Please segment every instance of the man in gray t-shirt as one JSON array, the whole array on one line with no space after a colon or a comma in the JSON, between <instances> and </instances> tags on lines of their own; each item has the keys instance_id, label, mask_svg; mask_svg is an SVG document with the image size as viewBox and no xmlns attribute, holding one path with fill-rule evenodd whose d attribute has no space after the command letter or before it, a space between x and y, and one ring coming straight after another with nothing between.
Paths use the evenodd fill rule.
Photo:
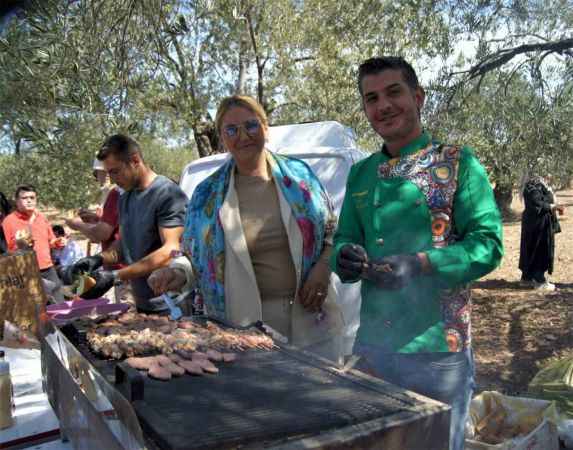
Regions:
<instances>
[{"instance_id":1,"label":"man in gray t-shirt","mask_svg":"<svg viewBox=\"0 0 573 450\"><path fill-rule=\"evenodd\" d=\"M163 246L160 229L165 228L175 228L184 226L187 198L178 186L166 177L158 175L145 190L131 190L120 196L119 205L119 217L121 252L124 263L131 265ZM139 308L146 310L152 310L156 309L153 305L148 303L147 300L156 296L147 284L147 276L139 278L132 279L132 287Z\"/></svg>"},{"instance_id":2,"label":"man in gray t-shirt","mask_svg":"<svg viewBox=\"0 0 573 450\"><path fill-rule=\"evenodd\" d=\"M166 304L148 302L154 295L147 283L147 278L152 271L168 264L172 252L179 249L179 243L184 224L187 198L178 186L166 177L156 174L145 163L138 143L130 137L122 135L115 135L107 138L96 157L102 161L112 181L125 191L119 198L119 215L120 237L111 248L99 254L81 259L72 268L73 273L90 273L96 280L96 285L81 296L88 299L100 297L118 281L130 281L138 310L146 313L166 309ZM106 266L123 262L128 265L118 270L96 270L104 264Z\"/></svg>"}]
</instances>

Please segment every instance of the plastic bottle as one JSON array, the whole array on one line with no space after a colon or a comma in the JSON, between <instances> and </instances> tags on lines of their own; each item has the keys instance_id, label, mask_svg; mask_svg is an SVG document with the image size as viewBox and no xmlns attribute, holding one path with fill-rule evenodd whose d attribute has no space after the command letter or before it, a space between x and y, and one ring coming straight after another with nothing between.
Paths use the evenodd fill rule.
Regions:
<instances>
[{"instance_id":1,"label":"plastic bottle","mask_svg":"<svg viewBox=\"0 0 573 450\"><path fill-rule=\"evenodd\" d=\"M0 429L8 428L13 425L12 406L12 385L10 376L9 363L5 360L3 351L0 351Z\"/></svg>"}]
</instances>

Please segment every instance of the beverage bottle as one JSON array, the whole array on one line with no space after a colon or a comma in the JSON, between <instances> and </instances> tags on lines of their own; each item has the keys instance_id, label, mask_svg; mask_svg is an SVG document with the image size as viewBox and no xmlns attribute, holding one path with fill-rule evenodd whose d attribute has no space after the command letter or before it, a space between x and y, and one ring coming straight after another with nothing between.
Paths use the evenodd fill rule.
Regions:
<instances>
[{"instance_id":1,"label":"beverage bottle","mask_svg":"<svg viewBox=\"0 0 573 450\"><path fill-rule=\"evenodd\" d=\"M0 429L8 428L14 424L12 413L13 403L13 395L9 364L5 359L3 351L0 351Z\"/></svg>"}]
</instances>

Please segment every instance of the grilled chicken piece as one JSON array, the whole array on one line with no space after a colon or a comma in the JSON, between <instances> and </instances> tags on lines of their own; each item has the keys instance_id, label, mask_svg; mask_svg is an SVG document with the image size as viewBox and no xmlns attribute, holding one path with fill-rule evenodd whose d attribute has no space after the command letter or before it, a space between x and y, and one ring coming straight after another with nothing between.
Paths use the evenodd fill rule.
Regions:
<instances>
[{"instance_id":1,"label":"grilled chicken piece","mask_svg":"<svg viewBox=\"0 0 573 450\"><path fill-rule=\"evenodd\" d=\"M177 363L183 360L183 358L176 353L172 353L168 355L168 357L173 363Z\"/></svg>"},{"instance_id":2,"label":"grilled chicken piece","mask_svg":"<svg viewBox=\"0 0 573 450\"><path fill-rule=\"evenodd\" d=\"M196 351L191 353L191 359L194 360L207 360L209 359L207 353Z\"/></svg>"},{"instance_id":3,"label":"grilled chicken piece","mask_svg":"<svg viewBox=\"0 0 573 450\"><path fill-rule=\"evenodd\" d=\"M206 352L207 358L212 361L217 362L223 361L223 354L220 352L212 349L208 349Z\"/></svg>"},{"instance_id":4,"label":"grilled chicken piece","mask_svg":"<svg viewBox=\"0 0 573 450\"><path fill-rule=\"evenodd\" d=\"M207 359L197 359L192 361L192 362L196 362L201 368L203 371L208 373L215 374L219 372L219 370L212 362Z\"/></svg>"},{"instance_id":5,"label":"grilled chicken piece","mask_svg":"<svg viewBox=\"0 0 573 450\"><path fill-rule=\"evenodd\" d=\"M174 352L183 359L186 360L192 360L192 358L193 352L181 349L175 349L175 351Z\"/></svg>"},{"instance_id":6,"label":"grilled chicken piece","mask_svg":"<svg viewBox=\"0 0 573 450\"><path fill-rule=\"evenodd\" d=\"M166 381L171 380L172 376L171 372L166 368L156 363L152 365L149 369L148 374L151 377L159 380Z\"/></svg>"},{"instance_id":7,"label":"grilled chicken piece","mask_svg":"<svg viewBox=\"0 0 573 450\"><path fill-rule=\"evenodd\" d=\"M177 324L179 328L188 330L196 328L198 326L191 321L186 320L182 320Z\"/></svg>"},{"instance_id":8,"label":"grilled chicken piece","mask_svg":"<svg viewBox=\"0 0 573 450\"><path fill-rule=\"evenodd\" d=\"M180 366L185 369L186 372L192 375L203 375L204 372L202 368L197 362L189 360L184 359L177 363Z\"/></svg>"},{"instance_id":9,"label":"grilled chicken piece","mask_svg":"<svg viewBox=\"0 0 573 450\"><path fill-rule=\"evenodd\" d=\"M135 369L142 370L149 370L152 366L157 364L155 357L132 357L126 359L125 362L130 366Z\"/></svg>"},{"instance_id":10,"label":"grilled chicken piece","mask_svg":"<svg viewBox=\"0 0 573 450\"><path fill-rule=\"evenodd\" d=\"M222 353L223 362L233 362L237 359L237 355L234 353Z\"/></svg>"},{"instance_id":11,"label":"grilled chicken piece","mask_svg":"<svg viewBox=\"0 0 573 450\"><path fill-rule=\"evenodd\" d=\"M172 362L168 356L161 354L160 355L156 355L155 358L158 363L163 366L170 364Z\"/></svg>"},{"instance_id":12,"label":"grilled chicken piece","mask_svg":"<svg viewBox=\"0 0 573 450\"><path fill-rule=\"evenodd\" d=\"M182 367L175 363L170 361L169 364L161 364L161 366L168 370L171 374L173 376L181 376L185 374L186 370Z\"/></svg>"},{"instance_id":13,"label":"grilled chicken piece","mask_svg":"<svg viewBox=\"0 0 573 450\"><path fill-rule=\"evenodd\" d=\"M181 367L174 363L168 356L164 355L157 355L155 358L158 363L162 367L166 368L172 375L176 376L180 376L185 374L185 370Z\"/></svg>"}]
</instances>

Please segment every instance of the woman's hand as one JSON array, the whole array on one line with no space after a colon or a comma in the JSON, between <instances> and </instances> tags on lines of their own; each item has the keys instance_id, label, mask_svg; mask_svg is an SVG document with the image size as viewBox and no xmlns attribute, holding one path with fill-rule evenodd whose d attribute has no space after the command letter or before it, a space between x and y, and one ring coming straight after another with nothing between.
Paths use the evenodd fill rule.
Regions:
<instances>
[{"instance_id":1,"label":"woman's hand","mask_svg":"<svg viewBox=\"0 0 573 450\"><path fill-rule=\"evenodd\" d=\"M147 282L156 295L160 295L169 291L180 291L185 286L187 279L185 272L182 269L165 267L156 270L149 275Z\"/></svg>"},{"instance_id":2,"label":"woman's hand","mask_svg":"<svg viewBox=\"0 0 573 450\"><path fill-rule=\"evenodd\" d=\"M298 295L298 300L307 311L312 312L318 312L326 299L331 271L327 263L319 259L311 269L309 274Z\"/></svg>"}]
</instances>

